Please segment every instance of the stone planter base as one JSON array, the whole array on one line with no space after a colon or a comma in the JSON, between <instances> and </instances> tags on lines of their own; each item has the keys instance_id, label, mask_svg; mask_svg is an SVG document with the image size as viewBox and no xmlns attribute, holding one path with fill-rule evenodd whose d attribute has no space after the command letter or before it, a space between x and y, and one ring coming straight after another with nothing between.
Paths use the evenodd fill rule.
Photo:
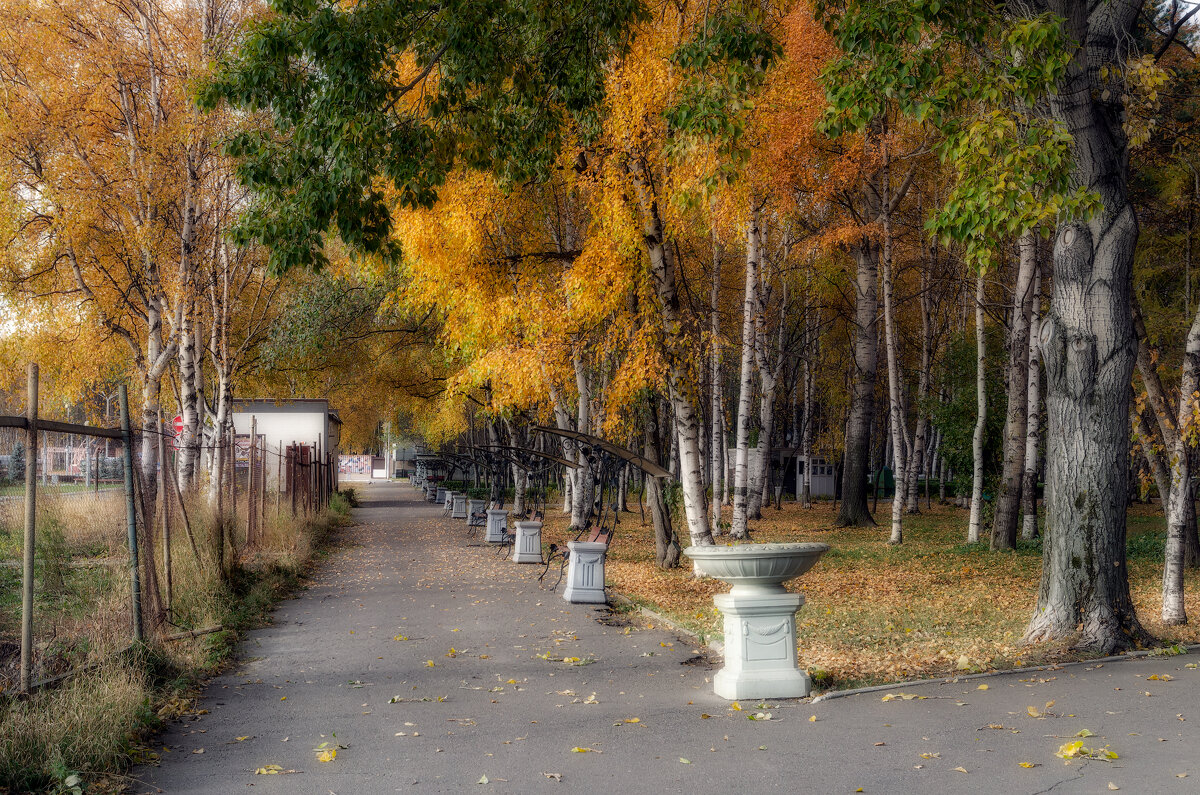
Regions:
<instances>
[{"instance_id":1,"label":"stone planter base","mask_svg":"<svg viewBox=\"0 0 1200 795\"><path fill-rule=\"evenodd\" d=\"M799 668L797 661L795 615L805 601L801 594L785 593L745 595L722 594L714 596L714 602L724 616L725 650L725 667L713 677L715 695L726 699L799 698L809 696L811 689L811 680L807 673Z\"/></svg>"},{"instance_id":2,"label":"stone planter base","mask_svg":"<svg viewBox=\"0 0 1200 795\"><path fill-rule=\"evenodd\" d=\"M607 544L600 542L570 541L567 545L569 549L567 583L563 596L566 601L577 604L598 604L607 602L605 591L605 564Z\"/></svg>"},{"instance_id":3,"label":"stone planter base","mask_svg":"<svg viewBox=\"0 0 1200 795\"><path fill-rule=\"evenodd\" d=\"M541 530L543 523L539 521L526 520L515 522L515 538L513 546L512 561L518 563L530 563L539 564L543 563L541 547Z\"/></svg>"},{"instance_id":4,"label":"stone planter base","mask_svg":"<svg viewBox=\"0 0 1200 795\"><path fill-rule=\"evenodd\" d=\"M452 505L451 518L458 519L465 519L468 517L466 503L466 496L463 494L454 494L452 500Z\"/></svg>"},{"instance_id":5,"label":"stone planter base","mask_svg":"<svg viewBox=\"0 0 1200 795\"><path fill-rule=\"evenodd\" d=\"M444 504L446 496L447 490L440 486L437 490L436 504Z\"/></svg>"},{"instance_id":6,"label":"stone planter base","mask_svg":"<svg viewBox=\"0 0 1200 795\"><path fill-rule=\"evenodd\" d=\"M507 528L507 523L508 509L486 509L487 519L485 541L492 543L504 543Z\"/></svg>"}]
</instances>

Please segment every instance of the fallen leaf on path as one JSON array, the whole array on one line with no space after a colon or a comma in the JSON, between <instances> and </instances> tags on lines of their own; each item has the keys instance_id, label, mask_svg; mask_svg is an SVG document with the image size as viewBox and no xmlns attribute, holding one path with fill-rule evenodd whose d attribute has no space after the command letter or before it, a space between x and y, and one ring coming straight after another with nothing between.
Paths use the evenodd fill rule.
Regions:
<instances>
[{"instance_id":1,"label":"fallen leaf on path","mask_svg":"<svg viewBox=\"0 0 1200 795\"><path fill-rule=\"evenodd\" d=\"M490 783L488 777L485 775L483 775L476 784L485 785Z\"/></svg>"},{"instance_id":2,"label":"fallen leaf on path","mask_svg":"<svg viewBox=\"0 0 1200 795\"><path fill-rule=\"evenodd\" d=\"M571 749L572 752L577 753L588 753L586 752L602 753L602 751L588 747L580 747L578 746Z\"/></svg>"},{"instance_id":3,"label":"fallen leaf on path","mask_svg":"<svg viewBox=\"0 0 1200 795\"><path fill-rule=\"evenodd\" d=\"M561 782L562 778L562 773L542 772L542 775L546 778Z\"/></svg>"},{"instance_id":4,"label":"fallen leaf on path","mask_svg":"<svg viewBox=\"0 0 1200 795\"><path fill-rule=\"evenodd\" d=\"M679 759L680 763L685 764L691 764L691 761L685 758L681 757Z\"/></svg>"},{"instance_id":5,"label":"fallen leaf on path","mask_svg":"<svg viewBox=\"0 0 1200 795\"><path fill-rule=\"evenodd\" d=\"M954 771L959 772L966 774L969 772L963 767L960 766L953 769Z\"/></svg>"},{"instance_id":6,"label":"fallen leaf on path","mask_svg":"<svg viewBox=\"0 0 1200 795\"><path fill-rule=\"evenodd\" d=\"M979 690L984 691L989 689L989 685L985 684L981 684L975 689Z\"/></svg>"},{"instance_id":7,"label":"fallen leaf on path","mask_svg":"<svg viewBox=\"0 0 1200 795\"><path fill-rule=\"evenodd\" d=\"M1023 768L1030 769L1040 765L1036 763L1024 762L1019 762L1019 766Z\"/></svg>"}]
</instances>

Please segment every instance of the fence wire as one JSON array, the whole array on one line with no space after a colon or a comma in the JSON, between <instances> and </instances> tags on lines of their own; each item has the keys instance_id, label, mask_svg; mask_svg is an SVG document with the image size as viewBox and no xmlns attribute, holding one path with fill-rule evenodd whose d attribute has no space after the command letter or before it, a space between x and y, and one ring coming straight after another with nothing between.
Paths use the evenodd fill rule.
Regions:
<instances>
[{"instance_id":1,"label":"fence wire","mask_svg":"<svg viewBox=\"0 0 1200 795\"><path fill-rule=\"evenodd\" d=\"M140 608L147 637L197 629L213 617L210 590L193 586L210 580L214 572L295 552L298 523L326 506L334 484L334 465L311 444L275 445L228 433L201 447L195 483L181 490L176 477L177 452L171 433L133 431L130 483L133 490L139 554ZM129 536L124 445L120 440L77 433L39 430L32 455L35 472L35 536L30 685L55 679L127 648L135 637L135 606ZM25 429L0 425L0 694L20 689L23 576L27 467L31 457ZM147 478L140 469L143 450L160 462L155 476ZM151 613L164 619L161 625L147 626Z\"/></svg>"}]
</instances>

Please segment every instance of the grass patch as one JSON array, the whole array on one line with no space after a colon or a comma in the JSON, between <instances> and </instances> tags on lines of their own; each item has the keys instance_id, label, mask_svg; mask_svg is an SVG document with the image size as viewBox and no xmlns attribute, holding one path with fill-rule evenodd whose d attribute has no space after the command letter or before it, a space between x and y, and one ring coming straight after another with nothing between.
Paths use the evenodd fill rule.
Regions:
<instances>
[{"instance_id":1,"label":"grass patch","mask_svg":"<svg viewBox=\"0 0 1200 795\"><path fill-rule=\"evenodd\" d=\"M197 561L183 531L177 532L172 542L174 593L170 621L161 634L220 624L223 631L181 641L129 649L128 584L123 570L127 557L112 558L116 565L71 566L91 548L65 531L56 535L49 526L39 547L35 621L39 677L90 666L58 688L41 690L25 700L0 696L0 792L42 792L123 791L119 773L133 764L153 758L153 753L140 744L166 717L188 711L195 686L220 670L233 653L240 633L267 622L274 604L296 588L305 569L324 548L331 532L348 519L353 495L335 495L327 513L310 518L283 515L267 518L260 541L251 550L239 543L240 556L224 581L216 575L210 541L214 538L212 517L200 501L189 509L202 557ZM20 569L0 567L0 644L10 636L20 612ZM45 627L53 627L53 637L47 640Z\"/></svg>"},{"instance_id":2,"label":"grass patch","mask_svg":"<svg viewBox=\"0 0 1200 795\"><path fill-rule=\"evenodd\" d=\"M887 545L888 528L835 529L832 504L820 501L808 511L793 503L764 511L762 520L751 523L754 542L821 541L833 547L814 569L787 587L804 594L807 602L797 617L800 660L821 688L841 688L1058 661L1077 656L1058 646L1023 646L1021 636L1033 610L1041 569L1042 551L1040 542L1021 542L1016 551L992 552L986 544L965 544L968 511L950 506L935 506L918 515L905 517L905 542L897 547ZM623 514L608 557L607 575L611 585L637 603L664 615L705 639L722 638L722 620L711 599L728 588L720 581L694 579L686 559L680 570L660 571L655 564L653 531L637 511ZM1128 536L1131 591L1143 625L1166 644L1200 642L1200 627L1164 627L1158 619L1161 610L1160 575L1165 531L1162 517L1155 506L1134 505L1129 511ZM548 510L543 535L545 542L564 542L568 517ZM1186 604L1191 615L1200 615L1200 586L1189 577Z\"/></svg>"}]
</instances>

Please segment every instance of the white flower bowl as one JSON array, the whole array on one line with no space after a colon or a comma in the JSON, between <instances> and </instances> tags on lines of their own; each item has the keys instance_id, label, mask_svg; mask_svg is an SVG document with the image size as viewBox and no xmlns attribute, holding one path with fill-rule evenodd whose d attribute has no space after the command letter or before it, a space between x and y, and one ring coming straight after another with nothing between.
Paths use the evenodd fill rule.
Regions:
<instances>
[{"instance_id":1,"label":"white flower bowl","mask_svg":"<svg viewBox=\"0 0 1200 795\"><path fill-rule=\"evenodd\" d=\"M827 543L768 543L760 544L693 546L683 549L683 554L692 559L701 573L732 584L732 593L778 593L784 590L783 583L800 576L813 567L822 555L831 548Z\"/></svg>"}]
</instances>

